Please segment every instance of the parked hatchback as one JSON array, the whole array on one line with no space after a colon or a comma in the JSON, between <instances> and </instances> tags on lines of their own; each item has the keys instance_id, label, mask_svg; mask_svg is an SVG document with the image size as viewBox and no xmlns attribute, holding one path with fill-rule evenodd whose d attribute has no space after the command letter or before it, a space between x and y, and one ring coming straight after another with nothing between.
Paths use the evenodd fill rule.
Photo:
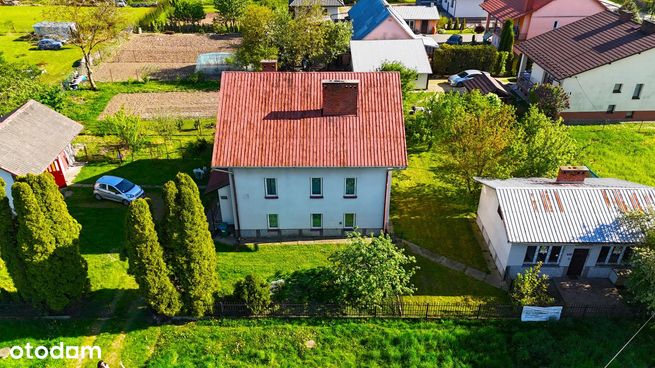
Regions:
<instances>
[{"instance_id":1,"label":"parked hatchback","mask_svg":"<svg viewBox=\"0 0 655 368\"><path fill-rule=\"evenodd\" d=\"M119 202L125 205L129 205L133 201L144 196L144 192L142 188L126 179L113 176L103 176L97 180L94 186L94 195L96 199L100 200L104 199Z\"/></svg>"},{"instance_id":2,"label":"parked hatchback","mask_svg":"<svg viewBox=\"0 0 655 368\"><path fill-rule=\"evenodd\" d=\"M447 39L446 44L453 45L462 45L463 43L463 38L462 36L458 34L453 34L455 35L452 35Z\"/></svg>"},{"instance_id":3,"label":"parked hatchback","mask_svg":"<svg viewBox=\"0 0 655 368\"><path fill-rule=\"evenodd\" d=\"M483 74L480 70L470 69L471 70L466 70L457 74L452 75L448 78L448 82L451 86L462 87L464 82L472 79L479 75Z\"/></svg>"},{"instance_id":4,"label":"parked hatchback","mask_svg":"<svg viewBox=\"0 0 655 368\"><path fill-rule=\"evenodd\" d=\"M44 39L38 40L37 47L40 50L58 50L62 48L63 44L62 42L53 39L49 39Z\"/></svg>"}]
</instances>

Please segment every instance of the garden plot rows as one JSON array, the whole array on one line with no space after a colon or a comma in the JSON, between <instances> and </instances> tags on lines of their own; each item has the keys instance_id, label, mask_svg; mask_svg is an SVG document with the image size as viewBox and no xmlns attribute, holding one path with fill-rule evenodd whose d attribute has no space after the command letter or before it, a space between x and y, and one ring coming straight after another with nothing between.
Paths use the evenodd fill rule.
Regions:
<instances>
[{"instance_id":1,"label":"garden plot rows","mask_svg":"<svg viewBox=\"0 0 655 368\"><path fill-rule=\"evenodd\" d=\"M107 116L116 113L122 107L127 111L138 115L146 119L156 118L160 116L192 118L211 117L215 117L218 109L218 92L162 92L158 93L126 93L114 95L98 118L103 119Z\"/></svg>"},{"instance_id":2,"label":"garden plot rows","mask_svg":"<svg viewBox=\"0 0 655 368\"><path fill-rule=\"evenodd\" d=\"M189 75L194 72L195 62L198 55L211 52L230 52L235 51L241 40L239 36L227 35L189 34L141 34L134 35L117 50L111 61L101 64L95 74L98 81L113 82L131 80L140 80L146 77L163 80L171 80Z\"/></svg>"}]
</instances>

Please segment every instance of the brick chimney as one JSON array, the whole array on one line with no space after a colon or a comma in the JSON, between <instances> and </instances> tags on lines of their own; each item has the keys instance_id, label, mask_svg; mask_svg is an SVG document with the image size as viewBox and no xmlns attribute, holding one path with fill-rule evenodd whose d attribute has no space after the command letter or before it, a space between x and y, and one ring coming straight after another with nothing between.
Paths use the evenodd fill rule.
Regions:
<instances>
[{"instance_id":1,"label":"brick chimney","mask_svg":"<svg viewBox=\"0 0 655 368\"><path fill-rule=\"evenodd\" d=\"M650 35L654 33L655 33L655 22L652 20L648 20L644 19L642 23L640 28L640 32L646 35Z\"/></svg>"},{"instance_id":2,"label":"brick chimney","mask_svg":"<svg viewBox=\"0 0 655 368\"><path fill-rule=\"evenodd\" d=\"M633 14L634 13L623 10L619 10L618 12L619 16L619 20L623 22L629 21L633 18Z\"/></svg>"},{"instance_id":3,"label":"brick chimney","mask_svg":"<svg viewBox=\"0 0 655 368\"><path fill-rule=\"evenodd\" d=\"M556 183L560 184L573 183L584 183L585 178L589 176L589 169L585 166L560 166L558 174L556 181Z\"/></svg>"},{"instance_id":4,"label":"brick chimney","mask_svg":"<svg viewBox=\"0 0 655 368\"><path fill-rule=\"evenodd\" d=\"M277 60L271 59L267 59L269 60L261 60L260 62L262 69L263 72L273 72L277 71Z\"/></svg>"},{"instance_id":5,"label":"brick chimney","mask_svg":"<svg viewBox=\"0 0 655 368\"><path fill-rule=\"evenodd\" d=\"M322 80L323 98L323 103L322 107L323 116L357 115L358 111L358 102L359 80Z\"/></svg>"}]
</instances>

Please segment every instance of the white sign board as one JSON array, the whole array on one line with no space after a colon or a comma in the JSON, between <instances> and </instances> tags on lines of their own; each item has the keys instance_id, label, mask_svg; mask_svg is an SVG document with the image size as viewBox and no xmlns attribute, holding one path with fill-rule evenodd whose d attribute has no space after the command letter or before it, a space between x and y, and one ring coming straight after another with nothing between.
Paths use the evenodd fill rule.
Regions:
<instances>
[{"instance_id":1,"label":"white sign board","mask_svg":"<svg viewBox=\"0 0 655 368\"><path fill-rule=\"evenodd\" d=\"M546 307L524 306L522 310L521 321L542 321L559 320L562 310L562 306Z\"/></svg>"}]
</instances>

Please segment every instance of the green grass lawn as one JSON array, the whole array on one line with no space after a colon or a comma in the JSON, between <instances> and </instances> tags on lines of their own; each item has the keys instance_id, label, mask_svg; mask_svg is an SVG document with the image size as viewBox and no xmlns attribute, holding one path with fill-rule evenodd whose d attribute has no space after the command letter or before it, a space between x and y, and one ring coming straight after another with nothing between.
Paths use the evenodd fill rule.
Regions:
<instances>
[{"instance_id":1,"label":"green grass lawn","mask_svg":"<svg viewBox=\"0 0 655 368\"><path fill-rule=\"evenodd\" d=\"M20 62L37 65L45 71L42 77L45 82L52 83L58 83L72 71L72 66L75 61L81 59L81 53L77 47L68 44L60 50L37 50L34 43L27 41L24 36L33 31L32 26L36 23L45 20L57 20L52 18L57 11L55 6L8 6L2 8L0 12L0 50L8 62ZM133 8L128 7L120 9L131 25L153 9L149 8Z\"/></svg>"},{"instance_id":2,"label":"green grass lawn","mask_svg":"<svg viewBox=\"0 0 655 368\"><path fill-rule=\"evenodd\" d=\"M437 153L428 152L409 155L409 164L406 170L394 173L391 201L391 218L395 233L406 239L435 252L484 271L488 270L474 233L476 204L476 196L463 193L448 182L449 173L442 167L444 158Z\"/></svg>"},{"instance_id":3,"label":"green grass lawn","mask_svg":"<svg viewBox=\"0 0 655 368\"><path fill-rule=\"evenodd\" d=\"M643 124L600 125L586 126L573 126L569 128L570 134L576 139L581 150L582 163L586 165L598 175L602 177L614 177L649 185L655 185L655 130L655 123Z\"/></svg>"},{"instance_id":4,"label":"green grass lawn","mask_svg":"<svg viewBox=\"0 0 655 368\"><path fill-rule=\"evenodd\" d=\"M122 362L125 367L437 367L522 367L565 367L588 368L604 366L639 326L640 321L570 320L560 322L527 324L514 321L432 321L346 320L264 320L247 320L204 321L179 325L150 326L141 324L131 325L123 339L118 338L121 323L109 321L94 343L102 348L103 359L113 367ZM29 344L50 346L60 341L72 345L80 345L91 324L87 321L34 321L30 323L2 320L0 324L0 347ZM649 325L620 355L610 367L651 367L655 362L652 352L655 345L655 329ZM3 361L3 366L12 367L43 366L51 367L74 366L76 362L13 360ZM83 367L95 367L95 362L85 360Z\"/></svg>"}]
</instances>

